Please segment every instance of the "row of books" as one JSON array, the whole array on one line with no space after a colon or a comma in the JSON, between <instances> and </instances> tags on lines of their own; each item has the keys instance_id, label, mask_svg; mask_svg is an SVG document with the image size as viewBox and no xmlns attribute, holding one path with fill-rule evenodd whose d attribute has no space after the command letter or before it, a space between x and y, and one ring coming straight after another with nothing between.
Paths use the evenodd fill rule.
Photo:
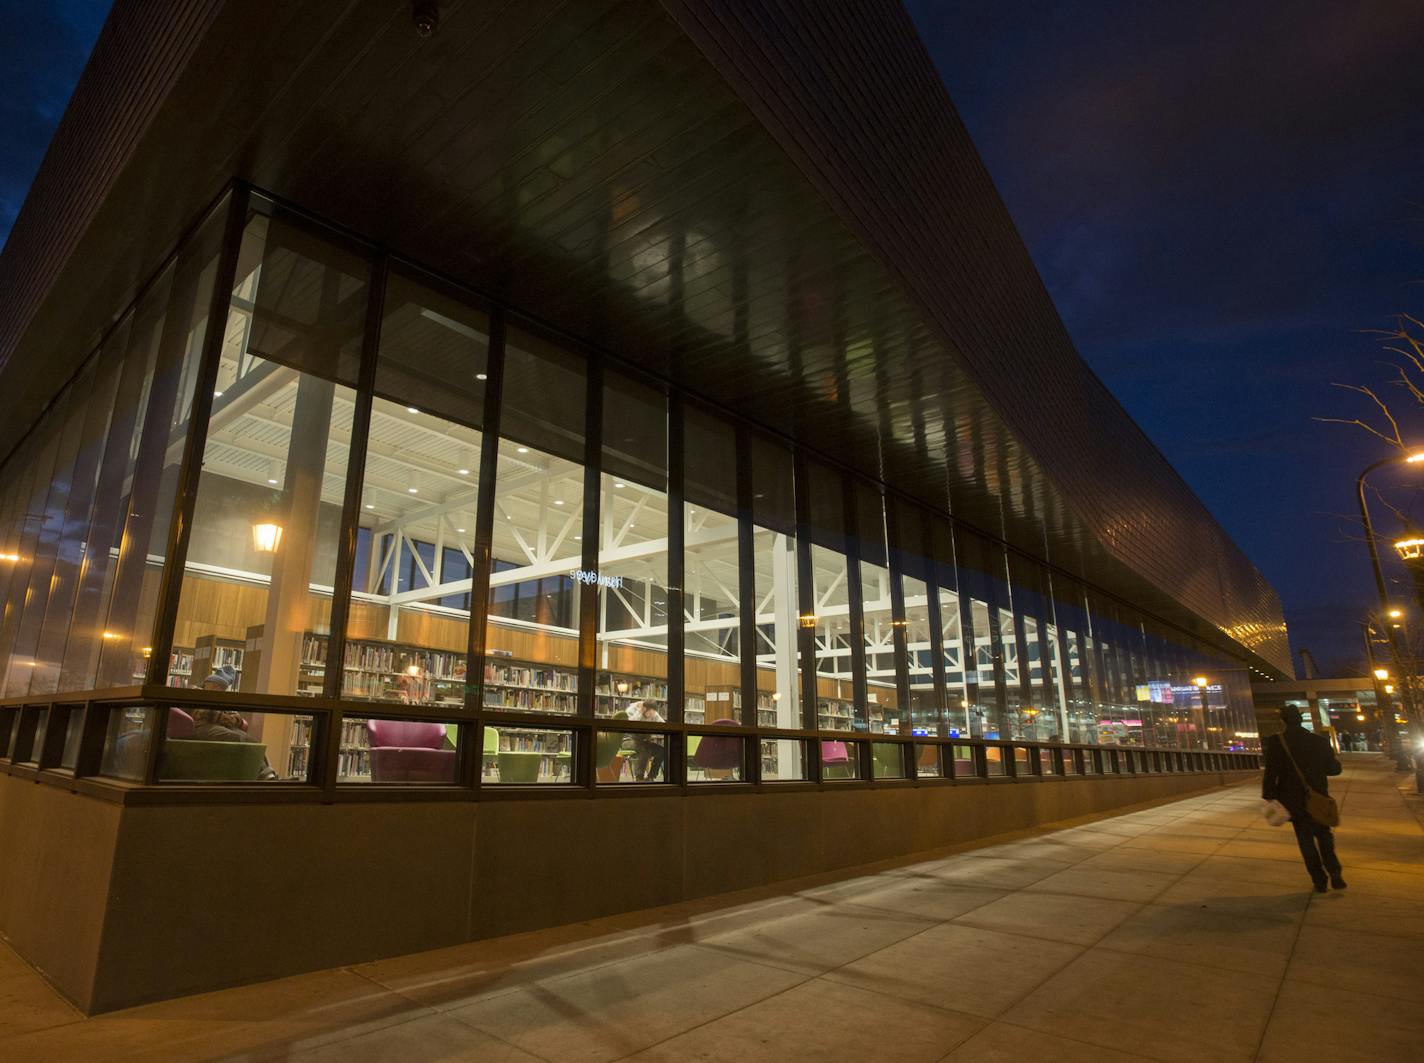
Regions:
<instances>
[{"instance_id":1,"label":"row of books","mask_svg":"<svg viewBox=\"0 0 1424 1063\"><path fill-rule=\"evenodd\" d=\"M484 670L484 680L487 690L492 685L576 693L578 684L577 672L547 667L503 664L487 660Z\"/></svg>"},{"instance_id":2,"label":"row of books","mask_svg":"<svg viewBox=\"0 0 1424 1063\"><path fill-rule=\"evenodd\" d=\"M398 647L393 645L358 642L348 642L345 647L342 664L345 669L390 674L402 673L423 675L438 679L463 680L466 672L463 654ZM415 674L409 671L416 668Z\"/></svg>"},{"instance_id":3,"label":"row of books","mask_svg":"<svg viewBox=\"0 0 1424 1063\"><path fill-rule=\"evenodd\" d=\"M575 694L536 688L521 688L514 686L485 686L483 701L484 707L516 710L545 711L571 714L577 712L577 699Z\"/></svg>"},{"instance_id":4,"label":"row of books","mask_svg":"<svg viewBox=\"0 0 1424 1063\"><path fill-rule=\"evenodd\" d=\"M630 701L638 700L662 702L666 702L668 693L667 683L662 681L625 678L600 672L595 691L599 696L614 697Z\"/></svg>"},{"instance_id":5,"label":"row of books","mask_svg":"<svg viewBox=\"0 0 1424 1063\"><path fill-rule=\"evenodd\" d=\"M531 731L497 728L499 739L498 752L538 752L547 755L553 755L569 751L569 735L551 731Z\"/></svg>"}]
</instances>

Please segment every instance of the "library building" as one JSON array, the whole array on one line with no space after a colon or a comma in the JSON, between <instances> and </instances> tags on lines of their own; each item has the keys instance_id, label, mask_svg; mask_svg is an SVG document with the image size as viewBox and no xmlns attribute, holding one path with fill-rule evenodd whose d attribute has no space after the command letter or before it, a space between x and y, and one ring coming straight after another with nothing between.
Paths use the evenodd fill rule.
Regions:
<instances>
[{"instance_id":1,"label":"library building","mask_svg":"<svg viewBox=\"0 0 1424 1063\"><path fill-rule=\"evenodd\" d=\"M117 0L0 260L0 933L86 1013L766 885L1217 785L1259 765L1251 682L1290 671L1277 595L1078 356L905 12L892 0L846 5L659 0L437 4Z\"/></svg>"}]
</instances>

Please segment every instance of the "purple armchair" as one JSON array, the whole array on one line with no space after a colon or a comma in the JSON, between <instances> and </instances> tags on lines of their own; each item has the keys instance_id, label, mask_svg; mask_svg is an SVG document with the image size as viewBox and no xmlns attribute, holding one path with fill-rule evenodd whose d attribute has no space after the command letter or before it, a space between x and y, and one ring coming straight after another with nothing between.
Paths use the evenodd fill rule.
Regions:
<instances>
[{"instance_id":1,"label":"purple armchair","mask_svg":"<svg viewBox=\"0 0 1424 1063\"><path fill-rule=\"evenodd\" d=\"M170 707L167 728L167 738L181 740L193 738L195 731L195 723L192 717L186 712L176 707Z\"/></svg>"},{"instance_id":2,"label":"purple armchair","mask_svg":"<svg viewBox=\"0 0 1424 1063\"><path fill-rule=\"evenodd\" d=\"M440 783L454 784L457 780L457 751L446 746L446 728L444 724L402 720L371 720L365 721L370 749L371 778L374 782Z\"/></svg>"},{"instance_id":3,"label":"purple armchair","mask_svg":"<svg viewBox=\"0 0 1424 1063\"><path fill-rule=\"evenodd\" d=\"M692 758L692 766L702 770L711 776L725 778L735 770L739 771L742 767L743 751L743 739L739 737L716 735L703 735ZM734 726L738 726L734 720L718 720L713 723Z\"/></svg>"}]
</instances>

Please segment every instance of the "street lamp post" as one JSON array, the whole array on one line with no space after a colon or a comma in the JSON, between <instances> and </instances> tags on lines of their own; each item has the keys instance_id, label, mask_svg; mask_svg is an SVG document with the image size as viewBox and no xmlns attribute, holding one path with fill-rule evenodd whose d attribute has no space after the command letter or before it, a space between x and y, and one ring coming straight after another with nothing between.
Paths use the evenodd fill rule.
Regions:
<instances>
[{"instance_id":1,"label":"street lamp post","mask_svg":"<svg viewBox=\"0 0 1424 1063\"><path fill-rule=\"evenodd\" d=\"M1383 466L1397 464L1416 464L1424 462L1424 449L1400 456L1382 459L1366 467L1357 478L1357 496L1379 602L1381 619L1391 651L1397 663L1406 659L1400 651L1396 632L1399 628L1393 621L1403 613L1390 605L1374 531L1367 504L1366 481L1369 474ZM1397 749L1398 744L1392 711L1381 727L1381 735L1388 740L1389 752L1396 753L1396 763L1404 770L1408 769L1407 751ZM1401 675L1402 692L1406 713L1412 729L1418 726L1413 697L1417 677ZM1415 763L1416 785L1423 782L1420 763Z\"/></svg>"}]
</instances>

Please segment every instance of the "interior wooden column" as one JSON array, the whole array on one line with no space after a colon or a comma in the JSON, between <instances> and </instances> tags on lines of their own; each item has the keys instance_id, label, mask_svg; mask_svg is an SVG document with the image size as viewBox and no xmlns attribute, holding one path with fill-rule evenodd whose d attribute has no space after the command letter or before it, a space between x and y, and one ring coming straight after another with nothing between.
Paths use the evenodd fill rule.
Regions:
<instances>
[{"instance_id":1,"label":"interior wooden column","mask_svg":"<svg viewBox=\"0 0 1424 1063\"><path fill-rule=\"evenodd\" d=\"M317 527L335 385L323 379L302 373L298 381L279 520L283 532L273 560L257 680L257 692L269 694L296 694L303 639L311 614L310 582L317 541ZM271 763L281 772L287 760L293 726L293 717L268 715L261 733ZM339 666L339 662L328 662L328 666Z\"/></svg>"}]
</instances>

